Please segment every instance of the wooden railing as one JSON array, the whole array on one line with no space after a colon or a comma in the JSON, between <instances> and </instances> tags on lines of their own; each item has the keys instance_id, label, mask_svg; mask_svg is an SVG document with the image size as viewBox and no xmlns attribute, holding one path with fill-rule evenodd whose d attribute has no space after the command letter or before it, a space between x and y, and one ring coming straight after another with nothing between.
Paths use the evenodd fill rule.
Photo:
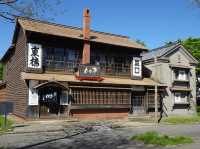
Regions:
<instances>
[{"instance_id":1,"label":"wooden railing","mask_svg":"<svg viewBox=\"0 0 200 149\"><path fill-rule=\"evenodd\" d=\"M101 70L101 74L103 75L107 75L122 76L131 76L130 65L122 64L123 63L118 63L110 64L100 63Z\"/></svg>"},{"instance_id":2,"label":"wooden railing","mask_svg":"<svg viewBox=\"0 0 200 149\"><path fill-rule=\"evenodd\" d=\"M64 72L65 73L74 73L75 70L74 69L78 67L79 63L74 61L67 61L69 62L60 61L46 60L45 63L45 70L48 71Z\"/></svg>"},{"instance_id":3,"label":"wooden railing","mask_svg":"<svg viewBox=\"0 0 200 149\"><path fill-rule=\"evenodd\" d=\"M101 71L100 71L102 76L106 75L117 76L130 76L131 74L130 69L130 65L119 63L110 64L100 63L100 67ZM53 71L67 73L74 73L74 69L78 67L80 63L79 63L75 61L66 61L68 62L63 61L45 60L45 70L48 71Z\"/></svg>"}]
</instances>

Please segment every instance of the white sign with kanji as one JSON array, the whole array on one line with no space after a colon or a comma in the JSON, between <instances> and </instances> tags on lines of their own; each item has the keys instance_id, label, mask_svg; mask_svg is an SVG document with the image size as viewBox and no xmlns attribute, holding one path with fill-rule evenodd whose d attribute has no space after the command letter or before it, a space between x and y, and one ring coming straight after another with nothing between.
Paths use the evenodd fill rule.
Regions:
<instances>
[{"instance_id":1,"label":"white sign with kanji","mask_svg":"<svg viewBox=\"0 0 200 149\"><path fill-rule=\"evenodd\" d=\"M142 77L142 59L139 57L133 57L132 66L132 70L131 68L132 72L131 73L132 77Z\"/></svg>"},{"instance_id":2,"label":"white sign with kanji","mask_svg":"<svg viewBox=\"0 0 200 149\"><path fill-rule=\"evenodd\" d=\"M28 43L28 68L32 68L41 69L42 67L42 45L38 44Z\"/></svg>"}]
</instances>

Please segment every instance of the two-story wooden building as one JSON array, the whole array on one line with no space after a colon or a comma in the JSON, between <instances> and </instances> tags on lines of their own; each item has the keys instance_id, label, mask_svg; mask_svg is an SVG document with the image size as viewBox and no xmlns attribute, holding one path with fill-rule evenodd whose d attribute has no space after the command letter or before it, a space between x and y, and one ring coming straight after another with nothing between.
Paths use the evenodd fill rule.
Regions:
<instances>
[{"instance_id":1,"label":"two-story wooden building","mask_svg":"<svg viewBox=\"0 0 200 149\"><path fill-rule=\"evenodd\" d=\"M115 118L127 117L129 113L137 114L139 113L146 114L154 108L154 87L160 85L148 77L148 73L142 68L141 54L148 49L124 36L101 32L90 30L90 20L89 9L84 10L83 28L72 27L41 21L18 17L16 23L12 44L1 60L5 65L4 76L4 81L6 100L14 102L14 114L27 118L64 117L72 117L89 119ZM158 91L158 102L160 98L159 89Z\"/></svg>"}]
</instances>

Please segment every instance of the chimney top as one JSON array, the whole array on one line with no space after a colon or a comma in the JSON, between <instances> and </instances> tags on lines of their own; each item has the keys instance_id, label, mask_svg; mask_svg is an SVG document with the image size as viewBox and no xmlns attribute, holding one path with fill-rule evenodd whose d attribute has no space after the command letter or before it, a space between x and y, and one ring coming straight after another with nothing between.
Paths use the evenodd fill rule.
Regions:
<instances>
[{"instance_id":1,"label":"chimney top","mask_svg":"<svg viewBox=\"0 0 200 149\"><path fill-rule=\"evenodd\" d=\"M84 15L82 16L89 17L90 16L90 12L89 8L85 8L87 9L84 9Z\"/></svg>"}]
</instances>

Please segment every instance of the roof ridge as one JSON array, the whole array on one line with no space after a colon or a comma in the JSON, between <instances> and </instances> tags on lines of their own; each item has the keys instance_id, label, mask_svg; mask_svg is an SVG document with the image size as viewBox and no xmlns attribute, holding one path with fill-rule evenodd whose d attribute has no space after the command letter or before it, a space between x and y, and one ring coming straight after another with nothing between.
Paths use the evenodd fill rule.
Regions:
<instances>
[{"instance_id":1,"label":"roof ridge","mask_svg":"<svg viewBox=\"0 0 200 149\"><path fill-rule=\"evenodd\" d=\"M181 45L181 43L179 42L172 42L172 43L161 46L157 48L155 48L151 50L152 52L155 51L165 48L169 48L168 47Z\"/></svg>"},{"instance_id":2,"label":"roof ridge","mask_svg":"<svg viewBox=\"0 0 200 149\"><path fill-rule=\"evenodd\" d=\"M80 27L71 26L60 24L47 21L35 19L26 17L19 16L18 15L17 20L20 19L32 21L46 24L57 26L67 28L78 30L82 30L82 28ZM114 36L123 38L128 39L129 39L129 37L124 35L110 33L108 32L104 32L93 30L91 29L92 32L96 33L100 33L101 34Z\"/></svg>"}]
</instances>

